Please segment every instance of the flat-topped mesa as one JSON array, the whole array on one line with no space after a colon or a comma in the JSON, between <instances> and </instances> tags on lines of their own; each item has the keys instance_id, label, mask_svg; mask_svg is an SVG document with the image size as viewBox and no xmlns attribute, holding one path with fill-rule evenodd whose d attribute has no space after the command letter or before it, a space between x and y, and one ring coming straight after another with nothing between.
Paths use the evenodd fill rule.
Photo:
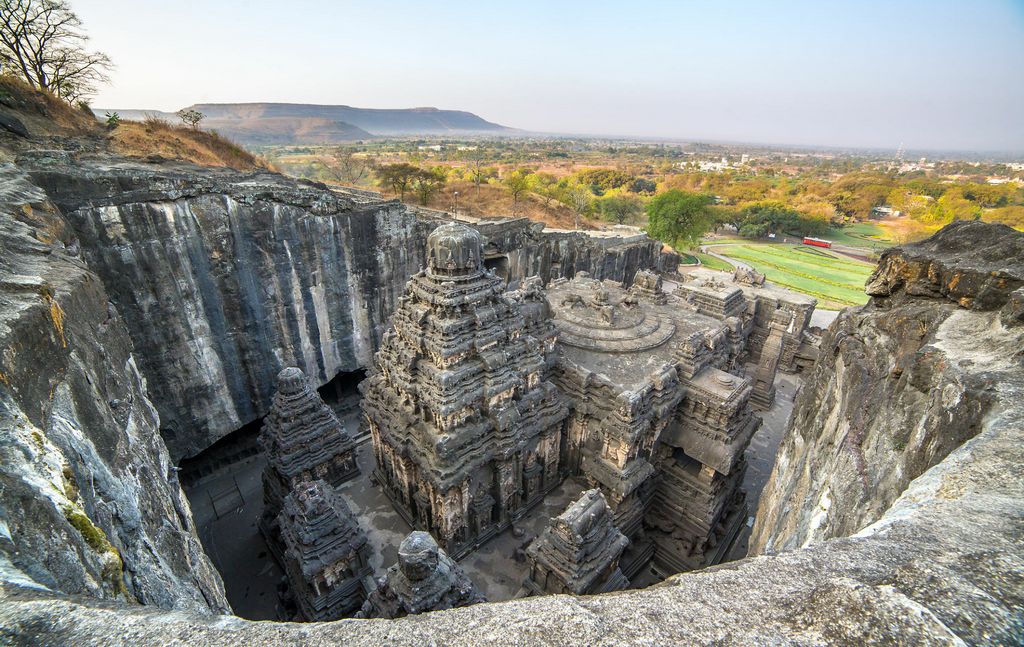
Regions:
<instances>
[{"instance_id":1,"label":"flat-topped mesa","mask_svg":"<svg viewBox=\"0 0 1024 647\"><path fill-rule=\"evenodd\" d=\"M555 339L538 283L527 281L519 292L505 295L503 280L481 267L481 234L460 224L450 223L437 227L428 239L428 267L411 278L375 359L375 369L363 384L362 408L371 433L377 464L375 477L401 514L415 527L431 531L451 555L460 556L510 524L564 478L559 469L561 423L568 413L560 395L547 378L553 357Z\"/></svg>"},{"instance_id":2,"label":"flat-topped mesa","mask_svg":"<svg viewBox=\"0 0 1024 647\"><path fill-rule=\"evenodd\" d=\"M335 487L358 475L354 443L344 426L311 386L301 370L294 367L282 369L277 378L277 386L272 405L261 430L260 443L267 456L268 463L263 473L264 505L261 527L272 550L280 558L281 545L277 527L277 518L282 508L284 498L302 481L320 479Z\"/></svg>"},{"instance_id":3,"label":"flat-topped mesa","mask_svg":"<svg viewBox=\"0 0 1024 647\"><path fill-rule=\"evenodd\" d=\"M278 523L284 547L284 564L291 591L302 619L309 621L329 621L346 617L360 609L366 598L363 581L372 571L369 561L370 549L365 532L359 527L344 499L326 481L318 480L300 482L292 493L285 497Z\"/></svg>"},{"instance_id":4,"label":"flat-topped mesa","mask_svg":"<svg viewBox=\"0 0 1024 647\"><path fill-rule=\"evenodd\" d=\"M377 589L370 594L356 618L396 618L427 612L466 606L486 601L459 566L439 546L430 533L415 530L403 540L398 551L398 563L391 566L379 583Z\"/></svg>"},{"instance_id":5,"label":"flat-topped mesa","mask_svg":"<svg viewBox=\"0 0 1024 647\"><path fill-rule=\"evenodd\" d=\"M585 492L560 515L552 520L551 524L525 551L531 570L523 585L531 594L595 594L624 589L629 585L619 566L619 558L630 542L615 526L613 516L604 497L599 490L593 489Z\"/></svg>"}]
</instances>

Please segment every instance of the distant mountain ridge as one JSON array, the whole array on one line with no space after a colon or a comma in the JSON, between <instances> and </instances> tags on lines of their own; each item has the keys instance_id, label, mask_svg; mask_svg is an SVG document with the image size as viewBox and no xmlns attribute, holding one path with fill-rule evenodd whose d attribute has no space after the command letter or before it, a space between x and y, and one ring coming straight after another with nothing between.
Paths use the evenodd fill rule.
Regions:
<instances>
[{"instance_id":1,"label":"distant mountain ridge","mask_svg":"<svg viewBox=\"0 0 1024 647\"><path fill-rule=\"evenodd\" d=\"M228 104L195 104L185 109L197 110L205 115L202 127L214 130L240 143L248 145L331 144L372 138L376 136L514 133L514 129L490 122L470 112L435 108L383 109L356 108L351 106L278 103L232 103ZM128 119L142 119L149 115L175 122L178 118L174 113L140 110L117 110L121 117ZM96 113L100 117L111 110L97 108Z\"/></svg>"}]
</instances>

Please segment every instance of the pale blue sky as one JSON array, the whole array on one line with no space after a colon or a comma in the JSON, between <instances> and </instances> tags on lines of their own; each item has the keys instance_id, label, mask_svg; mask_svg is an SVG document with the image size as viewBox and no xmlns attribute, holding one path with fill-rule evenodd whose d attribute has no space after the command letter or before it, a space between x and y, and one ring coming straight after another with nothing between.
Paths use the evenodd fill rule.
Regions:
<instances>
[{"instance_id":1,"label":"pale blue sky","mask_svg":"<svg viewBox=\"0 0 1024 647\"><path fill-rule=\"evenodd\" d=\"M117 65L112 82L92 102L100 107L174 110L196 102L274 101L380 107L433 106L471 111L494 122L536 131L776 143L860 146L1024 151L1024 0L926 0L778 2L739 1L701 2L533 2L384 2L221 0L202 2L71 0L97 48L109 53Z\"/></svg>"}]
</instances>

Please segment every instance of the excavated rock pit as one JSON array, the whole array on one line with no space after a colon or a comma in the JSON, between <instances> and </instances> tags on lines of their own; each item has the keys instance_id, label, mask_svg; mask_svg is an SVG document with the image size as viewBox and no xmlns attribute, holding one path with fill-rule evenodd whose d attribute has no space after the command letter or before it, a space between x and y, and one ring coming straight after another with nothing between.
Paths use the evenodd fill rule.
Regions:
<instances>
[{"instance_id":1,"label":"excavated rock pit","mask_svg":"<svg viewBox=\"0 0 1024 647\"><path fill-rule=\"evenodd\" d=\"M254 623L229 615L221 581L203 550L171 460L196 453L265 412L275 369L294 362L323 385L339 372L362 369L396 296L408 268L421 260L422 223L396 203L372 204L280 178L65 157L46 152L1 167L0 222L0 407L0 641L22 643L83 644L393 644L510 642L543 644L784 643L1020 643L1024 638L1024 531L1024 370L1024 233L984 223L955 223L921 244L887 252L868 285L869 305L844 311L825 334L821 355L800 392L750 539L755 557L669 579L659 586L593 597L552 596L474 606L391 621L346 620L323 624ZM660 251L640 243L617 248L521 228L516 236L539 242L529 253L506 250L509 272L573 275L578 270L624 274L639 261L656 268ZM375 254L355 253L351 241L378 241Z\"/></svg>"}]
</instances>

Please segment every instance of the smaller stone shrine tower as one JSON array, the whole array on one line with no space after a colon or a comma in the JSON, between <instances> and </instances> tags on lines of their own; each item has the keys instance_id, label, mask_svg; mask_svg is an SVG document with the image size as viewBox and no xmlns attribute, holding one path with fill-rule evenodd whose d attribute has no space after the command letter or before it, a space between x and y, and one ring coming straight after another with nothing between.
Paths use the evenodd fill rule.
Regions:
<instances>
[{"instance_id":1,"label":"smaller stone shrine tower","mask_svg":"<svg viewBox=\"0 0 1024 647\"><path fill-rule=\"evenodd\" d=\"M376 590L372 592L356 617L367 618L398 618L409 615L470 605L486 601L459 566L441 549L430 534L422 531L414 531L403 540L399 548L399 562L390 567Z\"/></svg>"},{"instance_id":2,"label":"smaller stone shrine tower","mask_svg":"<svg viewBox=\"0 0 1024 647\"><path fill-rule=\"evenodd\" d=\"M292 367L281 370L277 378L277 387L270 410L264 421L259 441L268 461L263 473L264 509L260 524L269 546L280 561L282 548L276 520L282 509L284 499L301 481L321 479L334 488L359 474L355 453L355 444L345 428L330 408L326 406L300 369Z\"/></svg>"},{"instance_id":3,"label":"smaller stone shrine tower","mask_svg":"<svg viewBox=\"0 0 1024 647\"><path fill-rule=\"evenodd\" d=\"M284 500L278 523L285 548L283 560L291 591L302 616L306 621L330 621L346 617L359 609L367 597L362 580L373 572L369 563L370 549L366 535L358 525L344 499L322 480L301 482Z\"/></svg>"},{"instance_id":4,"label":"smaller stone shrine tower","mask_svg":"<svg viewBox=\"0 0 1024 647\"><path fill-rule=\"evenodd\" d=\"M602 493L597 488L585 492L560 515L552 520L551 525L525 550L531 571L524 584L529 594L595 594L624 589L629 584L619 567L619 560L630 541L614 526L614 517Z\"/></svg>"}]
</instances>

